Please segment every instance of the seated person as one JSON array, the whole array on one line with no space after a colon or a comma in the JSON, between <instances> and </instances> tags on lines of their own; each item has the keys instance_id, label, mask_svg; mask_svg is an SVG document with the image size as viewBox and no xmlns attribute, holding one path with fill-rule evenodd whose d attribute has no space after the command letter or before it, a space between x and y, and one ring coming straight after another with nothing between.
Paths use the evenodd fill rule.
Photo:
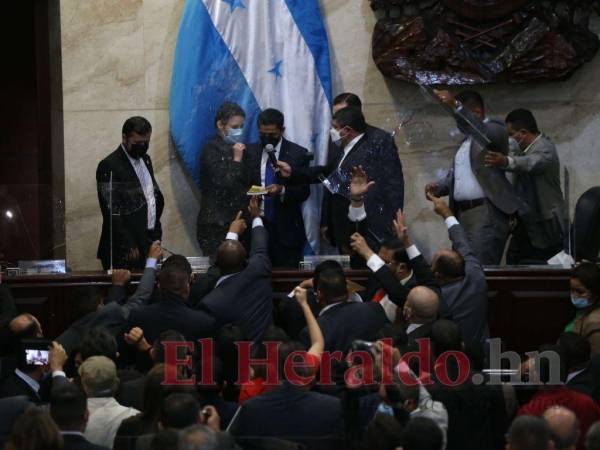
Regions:
<instances>
[{"instance_id":1,"label":"seated person","mask_svg":"<svg viewBox=\"0 0 600 450\"><path fill-rule=\"evenodd\" d=\"M571 291L571 300L576 309L576 314L574 319L566 326L565 331L572 331L584 337L590 344L592 354L600 354L600 269L596 264L589 262L583 262L574 268L570 281Z\"/></svg>"},{"instance_id":2,"label":"seated person","mask_svg":"<svg viewBox=\"0 0 600 450\"><path fill-rule=\"evenodd\" d=\"M216 264L220 271L220 276L213 290L202 299L200 307L216 318L217 327L233 323L241 329L244 339L259 342L268 326L272 323L272 302L273 295L271 279L271 265L268 254L268 234L260 217L261 210L257 197L252 197L248 211L253 219L252 228L251 250L249 258L243 246L238 240L239 235L244 232L246 227L241 215L241 210L231 225L227 238L219 247L217 251Z\"/></svg>"}]
</instances>

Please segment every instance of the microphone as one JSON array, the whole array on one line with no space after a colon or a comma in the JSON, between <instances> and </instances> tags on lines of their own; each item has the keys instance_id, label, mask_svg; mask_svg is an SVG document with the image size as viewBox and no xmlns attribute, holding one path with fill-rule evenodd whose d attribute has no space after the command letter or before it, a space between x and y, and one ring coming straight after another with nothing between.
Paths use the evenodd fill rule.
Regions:
<instances>
[{"instance_id":1,"label":"microphone","mask_svg":"<svg viewBox=\"0 0 600 450\"><path fill-rule=\"evenodd\" d=\"M274 170L278 170L277 162L276 151L273 145L268 143L265 147L265 151L267 152L268 159Z\"/></svg>"}]
</instances>

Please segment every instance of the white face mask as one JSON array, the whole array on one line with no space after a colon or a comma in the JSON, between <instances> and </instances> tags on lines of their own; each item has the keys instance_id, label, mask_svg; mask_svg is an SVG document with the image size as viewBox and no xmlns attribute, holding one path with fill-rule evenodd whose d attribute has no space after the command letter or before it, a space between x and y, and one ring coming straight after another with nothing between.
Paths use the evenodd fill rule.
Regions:
<instances>
[{"instance_id":1,"label":"white face mask","mask_svg":"<svg viewBox=\"0 0 600 450\"><path fill-rule=\"evenodd\" d=\"M227 130L226 139L233 144L241 142L243 137L243 128L231 128Z\"/></svg>"},{"instance_id":2,"label":"white face mask","mask_svg":"<svg viewBox=\"0 0 600 450\"><path fill-rule=\"evenodd\" d=\"M333 127L329 130L331 139L334 144L338 145L341 143L342 137L339 131Z\"/></svg>"}]
</instances>

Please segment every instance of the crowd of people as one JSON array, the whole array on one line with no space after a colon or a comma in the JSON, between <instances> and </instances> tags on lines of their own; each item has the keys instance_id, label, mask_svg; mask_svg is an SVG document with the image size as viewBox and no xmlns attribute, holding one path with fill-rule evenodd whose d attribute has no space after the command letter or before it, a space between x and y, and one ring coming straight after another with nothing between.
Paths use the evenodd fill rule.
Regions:
<instances>
[{"instance_id":1,"label":"crowd of people","mask_svg":"<svg viewBox=\"0 0 600 450\"><path fill-rule=\"evenodd\" d=\"M404 209L402 168L392 136L366 123L358 97L346 93L335 98L328 163L310 167L306 149L286 140L283 114L268 108L257 118L261 142L247 147L240 140L245 114L237 104L225 103L215 117L216 136L203 150L201 161L202 206L198 218L198 242L213 263L206 273L195 274L185 256L173 254L163 259L160 217L165 204L147 154L152 126L140 116L125 121L121 146L97 166L98 191L104 222L98 256L106 267L114 267L109 293L92 286L80 288L74 301L76 320L54 340L46 340L39 318L17 311L9 289L0 282L0 433L1 445L10 450L97 449L211 450L215 449L532 450L600 450L600 268L593 262L582 262L571 272L571 300L577 312L560 336L514 361L507 353L498 354L488 327L488 290L483 266L500 262L510 232L513 236L506 256L513 262L542 262L562 249L564 236L558 157L551 141L540 133L532 113L526 110L513 110L503 123L487 118L482 97L471 91L454 96L447 91L436 91L437 98L451 109L466 136L445 179L426 185L425 196L446 228L453 249L439 249L428 262L416 241ZM271 279L273 267L295 267L306 245L300 205L310 196L309 185L333 177L346 183L344 193L326 192L322 213L322 235L341 253L351 255L352 265L371 271L365 287L350 281L338 261L324 261L287 296L275 299ZM245 193L253 185L265 188L264 200ZM128 268L144 270L135 291ZM41 349L47 352L47 360L36 357Z\"/></svg>"}]
</instances>

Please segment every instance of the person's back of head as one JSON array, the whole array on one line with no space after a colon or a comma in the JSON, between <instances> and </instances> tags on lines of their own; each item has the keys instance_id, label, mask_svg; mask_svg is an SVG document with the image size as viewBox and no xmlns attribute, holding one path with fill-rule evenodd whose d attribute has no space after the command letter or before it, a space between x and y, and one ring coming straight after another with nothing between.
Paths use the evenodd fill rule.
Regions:
<instances>
[{"instance_id":1,"label":"person's back of head","mask_svg":"<svg viewBox=\"0 0 600 450\"><path fill-rule=\"evenodd\" d=\"M59 450L63 448L63 439L59 429L52 419L49 413L39 408L31 408L15 421L13 428L5 446L5 450Z\"/></svg>"},{"instance_id":2,"label":"person's back of head","mask_svg":"<svg viewBox=\"0 0 600 450\"><path fill-rule=\"evenodd\" d=\"M367 430L367 441L369 450L385 450L394 449L402 446L403 426L395 418L389 415L381 414L377 414L368 425Z\"/></svg>"},{"instance_id":3,"label":"person's back of head","mask_svg":"<svg viewBox=\"0 0 600 450\"><path fill-rule=\"evenodd\" d=\"M579 421L575 413L567 408L560 406L553 406L544 412L543 418L550 428L552 441L553 441L555 450L575 450L578 442L580 430L579 425Z\"/></svg>"},{"instance_id":4,"label":"person's back of head","mask_svg":"<svg viewBox=\"0 0 600 450\"><path fill-rule=\"evenodd\" d=\"M432 420L424 417L416 417L409 421L405 428L403 436L403 450L442 450L443 446L443 435L441 430L437 424Z\"/></svg>"},{"instance_id":5,"label":"person's back of head","mask_svg":"<svg viewBox=\"0 0 600 450\"><path fill-rule=\"evenodd\" d=\"M377 332L377 340L386 339L391 339L391 343L393 347L398 348L404 347L407 343L408 339L406 331L402 325L398 324L387 324Z\"/></svg>"},{"instance_id":6,"label":"person's back of head","mask_svg":"<svg viewBox=\"0 0 600 450\"><path fill-rule=\"evenodd\" d=\"M586 450L600 450L600 421L597 421L588 429L585 441Z\"/></svg>"},{"instance_id":7,"label":"person's back of head","mask_svg":"<svg viewBox=\"0 0 600 450\"><path fill-rule=\"evenodd\" d=\"M439 319L432 325L431 337L433 348L433 352L436 357L447 351L463 351L463 339L461 330L456 323L446 319Z\"/></svg>"},{"instance_id":8,"label":"person's back of head","mask_svg":"<svg viewBox=\"0 0 600 450\"><path fill-rule=\"evenodd\" d=\"M145 378L142 395L142 407L144 418L147 422L157 422L159 418L159 414L163 399L174 393L187 393L193 395L195 394L195 385L185 385L165 383L166 375L166 365L162 363L155 365L148 373ZM178 372L182 366L175 367L171 366L170 369L177 370L177 375L178 379L188 378L190 374Z\"/></svg>"},{"instance_id":9,"label":"person's back of head","mask_svg":"<svg viewBox=\"0 0 600 450\"><path fill-rule=\"evenodd\" d=\"M173 342L174 343L186 342L185 337L178 331L170 329L172 330L166 330L160 333L159 337L154 341L151 353L152 358L155 364L165 363L165 343ZM188 354L188 348L181 346L177 346L177 358L182 359Z\"/></svg>"},{"instance_id":10,"label":"person's back of head","mask_svg":"<svg viewBox=\"0 0 600 450\"><path fill-rule=\"evenodd\" d=\"M287 340L289 341L282 342L278 349L278 367L280 380L289 381L295 384L304 384L301 379L311 377L314 375L314 369L305 365L305 360L297 353L305 353L305 348L299 341ZM298 380L288 380L285 371L286 364L298 363L293 365L294 367L293 373L298 376ZM291 362L287 361L292 358Z\"/></svg>"},{"instance_id":11,"label":"person's back of head","mask_svg":"<svg viewBox=\"0 0 600 450\"><path fill-rule=\"evenodd\" d=\"M178 450L179 438L179 432L176 430L168 429L166 430L161 430L155 434L149 446L149 450Z\"/></svg>"},{"instance_id":12,"label":"person's back of head","mask_svg":"<svg viewBox=\"0 0 600 450\"><path fill-rule=\"evenodd\" d=\"M453 250L442 250L437 252L434 256L432 264L432 271L440 284L444 284L461 279L465 276L465 262L463 257L457 252Z\"/></svg>"},{"instance_id":13,"label":"person's back of head","mask_svg":"<svg viewBox=\"0 0 600 450\"><path fill-rule=\"evenodd\" d=\"M571 371L583 369L590 362L591 347L589 341L579 334L572 332L564 332L558 337L557 344L563 354L565 359L565 363L567 371Z\"/></svg>"},{"instance_id":14,"label":"person's back of head","mask_svg":"<svg viewBox=\"0 0 600 450\"><path fill-rule=\"evenodd\" d=\"M337 271L343 274L344 272L342 265L338 261L332 260L325 260L317 265L314 270L313 275L313 287L315 290L317 289L320 277L321 274L326 271L331 270Z\"/></svg>"},{"instance_id":15,"label":"person's back of head","mask_svg":"<svg viewBox=\"0 0 600 450\"><path fill-rule=\"evenodd\" d=\"M547 423L539 417L529 416L518 416L512 423L509 428L507 435L507 450L549 450L551 443L551 432Z\"/></svg>"},{"instance_id":16,"label":"person's back of head","mask_svg":"<svg viewBox=\"0 0 600 450\"><path fill-rule=\"evenodd\" d=\"M43 334L40 324L36 317L28 313L23 313L18 315L10 321L8 327L12 337L18 340L27 339L42 338Z\"/></svg>"},{"instance_id":17,"label":"person's back of head","mask_svg":"<svg viewBox=\"0 0 600 450\"><path fill-rule=\"evenodd\" d=\"M67 431L84 432L88 417L87 404L87 399L82 389L74 383L69 383L54 390L52 390L50 402L50 413L53 419L61 431Z\"/></svg>"},{"instance_id":18,"label":"person's back of head","mask_svg":"<svg viewBox=\"0 0 600 450\"><path fill-rule=\"evenodd\" d=\"M412 323L419 324L425 324L433 322L437 319L439 308L439 299L438 294L429 288L422 286L417 286L409 292L405 305L405 319Z\"/></svg>"},{"instance_id":19,"label":"person's back of head","mask_svg":"<svg viewBox=\"0 0 600 450\"><path fill-rule=\"evenodd\" d=\"M189 298L190 288L190 283L192 272L191 266L187 258L181 255L173 255L166 259L161 268L158 278L158 285L161 291L164 292L174 294L185 299Z\"/></svg>"},{"instance_id":20,"label":"person's back of head","mask_svg":"<svg viewBox=\"0 0 600 450\"><path fill-rule=\"evenodd\" d=\"M116 362L118 349L115 337L106 329L101 327L97 327L88 330L83 337L79 349L81 360L82 362L93 356L104 356Z\"/></svg>"},{"instance_id":21,"label":"person's back of head","mask_svg":"<svg viewBox=\"0 0 600 450\"><path fill-rule=\"evenodd\" d=\"M181 434L179 440L179 445L178 450L215 450L219 448L219 440L216 432L206 425L196 424L198 425L191 426L185 429Z\"/></svg>"},{"instance_id":22,"label":"person's back of head","mask_svg":"<svg viewBox=\"0 0 600 450\"><path fill-rule=\"evenodd\" d=\"M99 397L113 397L119 385L115 363L110 359L104 356L93 356L86 359L79 368L79 372L82 386L88 398Z\"/></svg>"},{"instance_id":23,"label":"person's back of head","mask_svg":"<svg viewBox=\"0 0 600 450\"><path fill-rule=\"evenodd\" d=\"M366 132L366 122L361 110L352 106L348 106L337 111L333 116L333 120L337 123L340 128L350 127L355 133L360 134Z\"/></svg>"},{"instance_id":24,"label":"person's back of head","mask_svg":"<svg viewBox=\"0 0 600 450\"><path fill-rule=\"evenodd\" d=\"M163 429L169 428L178 429L182 429L198 423L200 418L200 405L194 396L189 393L173 393L165 398L162 402L160 410L160 423Z\"/></svg>"},{"instance_id":25,"label":"person's back of head","mask_svg":"<svg viewBox=\"0 0 600 450\"><path fill-rule=\"evenodd\" d=\"M226 240L218 247L215 264L220 270L221 276L237 273L243 271L247 266L248 262L248 258L246 250L240 242L235 240Z\"/></svg>"},{"instance_id":26,"label":"person's back of head","mask_svg":"<svg viewBox=\"0 0 600 450\"><path fill-rule=\"evenodd\" d=\"M346 278L343 272L335 269L327 269L319 274L318 285L316 288L316 292L319 303L323 306L339 302L346 301L348 297L348 293L346 281Z\"/></svg>"}]
</instances>

